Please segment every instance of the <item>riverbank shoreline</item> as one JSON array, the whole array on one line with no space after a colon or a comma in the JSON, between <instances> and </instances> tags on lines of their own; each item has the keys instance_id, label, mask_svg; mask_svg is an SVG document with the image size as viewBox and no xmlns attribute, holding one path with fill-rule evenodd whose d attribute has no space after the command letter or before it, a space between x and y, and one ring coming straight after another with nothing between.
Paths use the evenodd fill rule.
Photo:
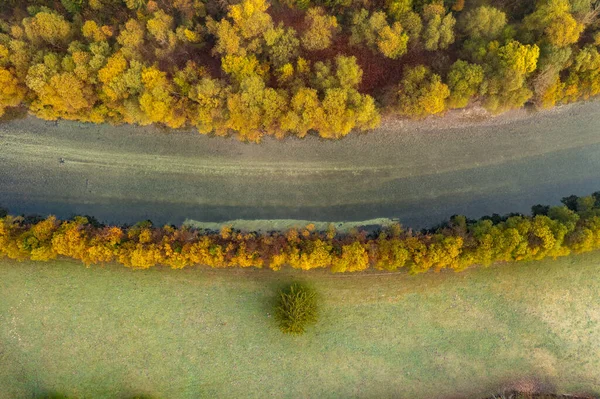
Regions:
<instances>
[{"instance_id":1,"label":"riverbank shoreline","mask_svg":"<svg viewBox=\"0 0 600 399\"><path fill-rule=\"evenodd\" d=\"M492 114L483 107L478 105L471 105L465 108L447 110L441 115L431 115L421 119L404 118L396 115L382 115L381 124L374 129L362 132L355 131L339 139L320 139L326 141L342 141L355 135L369 134L375 131L382 130L438 130L453 129L482 126L497 126L504 125L530 118L534 118L548 114L564 112L578 105L593 102L600 102L600 98L582 101L556 106L546 109L536 109L532 107L524 107L507 111L499 114ZM85 126L103 125L117 128L126 127L137 129L143 129L158 133L175 134L200 134L192 127L186 127L178 129L172 129L165 126L155 125L116 124L104 123L99 124L62 119L51 121L42 119L31 114L25 109L17 113L24 115L13 119L0 118L0 127L4 124L27 120L54 124L73 123ZM218 139L226 139L230 137L235 137L235 133L228 136L222 137L209 134L208 136ZM286 136L286 138L301 140L305 139L295 136ZM273 139L270 135L263 139Z\"/></svg>"}]
</instances>

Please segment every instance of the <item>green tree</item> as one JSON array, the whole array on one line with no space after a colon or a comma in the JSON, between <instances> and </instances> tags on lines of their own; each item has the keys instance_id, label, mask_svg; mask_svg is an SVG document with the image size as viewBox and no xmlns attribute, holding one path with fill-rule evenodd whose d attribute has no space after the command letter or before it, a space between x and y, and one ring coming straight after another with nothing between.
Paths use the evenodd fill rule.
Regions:
<instances>
[{"instance_id":1,"label":"green tree","mask_svg":"<svg viewBox=\"0 0 600 399\"><path fill-rule=\"evenodd\" d=\"M349 88L356 89L362 81L363 71L357 62L356 57L339 55L335 59L335 72L330 60L316 62L313 67L310 78L311 87L317 89L321 94L330 88Z\"/></svg>"},{"instance_id":2,"label":"green tree","mask_svg":"<svg viewBox=\"0 0 600 399\"><path fill-rule=\"evenodd\" d=\"M536 70L537 62L540 52L538 45L524 45L516 41L512 40L505 45L498 48L497 55L500 67L504 69L509 69L521 74L527 74Z\"/></svg>"},{"instance_id":3,"label":"green tree","mask_svg":"<svg viewBox=\"0 0 600 399\"><path fill-rule=\"evenodd\" d=\"M371 258L376 259L374 266L376 269L383 270L394 271L405 266L409 258L409 253L405 246L404 242L396 237L389 237L385 234L381 234L375 242L371 242L370 253Z\"/></svg>"},{"instance_id":4,"label":"green tree","mask_svg":"<svg viewBox=\"0 0 600 399\"><path fill-rule=\"evenodd\" d=\"M125 3L128 8L132 10L139 10L145 8L148 1L149 0L124 0Z\"/></svg>"},{"instance_id":5,"label":"green tree","mask_svg":"<svg viewBox=\"0 0 600 399\"><path fill-rule=\"evenodd\" d=\"M280 291L277 305L275 311L275 317L279 324L279 327L282 332L287 334L300 335L305 333L307 327L317 322L318 314L317 297L315 292L307 287L299 284L293 284L285 290Z\"/></svg>"},{"instance_id":6,"label":"green tree","mask_svg":"<svg viewBox=\"0 0 600 399\"><path fill-rule=\"evenodd\" d=\"M407 34L403 32L402 26L397 22L390 26L386 26L380 31L377 46L381 53L388 58L397 59L406 53L409 38Z\"/></svg>"},{"instance_id":7,"label":"green tree","mask_svg":"<svg viewBox=\"0 0 600 399\"><path fill-rule=\"evenodd\" d=\"M403 76L398 93L398 112L402 115L413 117L422 117L443 112L446 108L445 100L449 97L450 93L448 86L442 82L440 76L431 72L426 66L419 65L414 67L407 67L403 73Z\"/></svg>"},{"instance_id":8,"label":"green tree","mask_svg":"<svg viewBox=\"0 0 600 399\"><path fill-rule=\"evenodd\" d=\"M296 59L298 55L300 42L297 36L297 32L292 28L284 28L281 24L276 28L271 28L263 33L266 49L266 51L270 64L277 68L281 67L286 64Z\"/></svg>"},{"instance_id":9,"label":"green tree","mask_svg":"<svg viewBox=\"0 0 600 399\"><path fill-rule=\"evenodd\" d=\"M87 20L82 27L82 33L84 37L93 42L94 41L99 42L107 39L107 35L103 31L97 24L94 20Z\"/></svg>"},{"instance_id":10,"label":"green tree","mask_svg":"<svg viewBox=\"0 0 600 399\"><path fill-rule=\"evenodd\" d=\"M369 18L369 11L363 8L357 11L352 15L351 28L351 35L349 41L350 45L359 45L364 43L371 47L375 46L376 40L376 36L379 30L388 25L386 19L385 13L380 12L376 12ZM379 16L383 14L383 19Z\"/></svg>"},{"instance_id":11,"label":"green tree","mask_svg":"<svg viewBox=\"0 0 600 399\"><path fill-rule=\"evenodd\" d=\"M198 0L173 0L173 7L183 15L185 22L191 21L195 17L206 17L206 6L202 1Z\"/></svg>"},{"instance_id":12,"label":"green tree","mask_svg":"<svg viewBox=\"0 0 600 399\"><path fill-rule=\"evenodd\" d=\"M409 37L403 30L402 25L397 21L390 26L387 22L385 13L381 12L375 12L368 18L368 10L362 9L353 15L350 43L356 45L360 43L364 43L370 48L378 51L388 58L396 59L406 53Z\"/></svg>"},{"instance_id":13,"label":"green tree","mask_svg":"<svg viewBox=\"0 0 600 399\"><path fill-rule=\"evenodd\" d=\"M167 14L162 9L153 14L152 18L147 21L146 26L148 32L160 45L174 47L176 39L173 31L174 25L174 21L173 17Z\"/></svg>"},{"instance_id":14,"label":"green tree","mask_svg":"<svg viewBox=\"0 0 600 399\"><path fill-rule=\"evenodd\" d=\"M321 93L330 88L339 87L339 81L336 76L332 70L331 60L326 60L325 62L321 61L317 61L313 66L310 76L310 86L315 89L316 89Z\"/></svg>"},{"instance_id":15,"label":"green tree","mask_svg":"<svg viewBox=\"0 0 600 399\"><path fill-rule=\"evenodd\" d=\"M80 12L84 4L84 0L61 0L61 2L64 7L68 12L73 14L76 13Z\"/></svg>"},{"instance_id":16,"label":"green tree","mask_svg":"<svg viewBox=\"0 0 600 399\"><path fill-rule=\"evenodd\" d=\"M235 87L246 78L256 76L265 76L265 68L254 55L243 56L227 55L221 58L222 70L230 76Z\"/></svg>"},{"instance_id":17,"label":"green tree","mask_svg":"<svg viewBox=\"0 0 600 399\"><path fill-rule=\"evenodd\" d=\"M568 69L569 73L565 81L565 101L574 101L580 98L587 99L600 93L600 54L595 46L589 45L581 49L575 56L572 64Z\"/></svg>"},{"instance_id":18,"label":"green tree","mask_svg":"<svg viewBox=\"0 0 600 399\"><path fill-rule=\"evenodd\" d=\"M447 83L450 90L450 95L448 99L448 105L452 108L461 108L465 107L473 96L478 93L480 86L484 79L484 72L482 66L475 64L471 64L462 60L457 60L451 67L447 79Z\"/></svg>"},{"instance_id":19,"label":"green tree","mask_svg":"<svg viewBox=\"0 0 600 399\"><path fill-rule=\"evenodd\" d=\"M493 40L499 37L507 21L506 14L496 8L488 6L481 6L470 10L462 14L459 22L459 26L462 32L472 39L478 39L482 38L488 40Z\"/></svg>"},{"instance_id":20,"label":"green tree","mask_svg":"<svg viewBox=\"0 0 600 399\"><path fill-rule=\"evenodd\" d=\"M535 95L534 100L537 105L543 108L549 108L562 100L564 85L560 78L560 72L570 63L572 54L572 49L568 47L559 48L549 44L540 47L540 56L533 83Z\"/></svg>"},{"instance_id":21,"label":"green tree","mask_svg":"<svg viewBox=\"0 0 600 399\"><path fill-rule=\"evenodd\" d=\"M409 43L414 46L420 42L421 33L423 29L423 22L420 15L415 12L411 11L401 15L399 21L403 29L409 37Z\"/></svg>"},{"instance_id":22,"label":"green tree","mask_svg":"<svg viewBox=\"0 0 600 399\"><path fill-rule=\"evenodd\" d=\"M591 11L592 5L592 0L570 0L571 9L571 13L572 12L577 15L584 16Z\"/></svg>"},{"instance_id":23,"label":"green tree","mask_svg":"<svg viewBox=\"0 0 600 399\"><path fill-rule=\"evenodd\" d=\"M231 90L224 81L205 77L200 80L189 92L188 97L196 104L196 108L191 117L192 124L197 127L200 133L207 134L213 132L222 135L227 134L227 121L228 117L227 108L227 99Z\"/></svg>"},{"instance_id":24,"label":"green tree","mask_svg":"<svg viewBox=\"0 0 600 399\"><path fill-rule=\"evenodd\" d=\"M311 0L282 0L282 3L286 4L287 6L291 8L295 8L301 10L307 10L311 5Z\"/></svg>"},{"instance_id":25,"label":"green tree","mask_svg":"<svg viewBox=\"0 0 600 399\"><path fill-rule=\"evenodd\" d=\"M327 49L331 45L334 35L338 30L338 23L335 16L327 15L324 9L319 7L309 8L306 14L305 19L306 29L302 35L301 40L302 46L306 49L311 51Z\"/></svg>"},{"instance_id":26,"label":"green tree","mask_svg":"<svg viewBox=\"0 0 600 399\"><path fill-rule=\"evenodd\" d=\"M232 93L227 99L228 116L227 127L237 132L242 139L255 142L259 141L265 131L274 135L282 136L284 132L278 126L283 115L287 110L287 96L282 92L266 87L264 82L259 76L247 77L241 82L239 91Z\"/></svg>"},{"instance_id":27,"label":"green tree","mask_svg":"<svg viewBox=\"0 0 600 399\"><path fill-rule=\"evenodd\" d=\"M548 41L551 44L558 47L564 47L577 42L584 28L583 24L579 23L570 12L571 5L568 0L542 0L537 3L535 12L529 15L522 21L525 28L536 32L543 35Z\"/></svg>"},{"instance_id":28,"label":"green tree","mask_svg":"<svg viewBox=\"0 0 600 399\"><path fill-rule=\"evenodd\" d=\"M387 15L391 17L393 20L398 21L405 15L413 10L412 0L386 0L386 7Z\"/></svg>"},{"instance_id":29,"label":"green tree","mask_svg":"<svg viewBox=\"0 0 600 399\"><path fill-rule=\"evenodd\" d=\"M47 44L51 46L66 46L72 34L71 24L67 21L59 13L48 11L43 11L36 14L31 18L25 18L23 21L24 30L27 37L33 44L38 45Z\"/></svg>"},{"instance_id":30,"label":"green tree","mask_svg":"<svg viewBox=\"0 0 600 399\"><path fill-rule=\"evenodd\" d=\"M565 206L558 206L554 207L550 207L547 215L550 219L557 220L562 224L570 231L574 230L578 221L579 221L580 217L575 211L571 210Z\"/></svg>"},{"instance_id":31,"label":"green tree","mask_svg":"<svg viewBox=\"0 0 600 399\"><path fill-rule=\"evenodd\" d=\"M354 89L358 87L362 80L363 72L359 65L357 64L356 57L352 56L351 57L345 56L336 56L336 76L340 87L345 88L350 88Z\"/></svg>"},{"instance_id":32,"label":"green tree","mask_svg":"<svg viewBox=\"0 0 600 399\"><path fill-rule=\"evenodd\" d=\"M536 69L540 51L538 45L525 45L513 40L502 46L498 46L498 42L493 42L488 46L486 78L482 85L482 92L487 95L484 105L492 112L497 113L510 109L520 107L533 96L533 92L527 87L526 77Z\"/></svg>"},{"instance_id":33,"label":"green tree","mask_svg":"<svg viewBox=\"0 0 600 399\"><path fill-rule=\"evenodd\" d=\"M423 11L424 29L422 33L423 44L426 50L433 51L447 48L450 44L454 43L455 38L454 33L454 28L456 21L452 14L453 13L445 13L445 9L442 3L432 3L424 6Z\"/></svg>"},{"instance_id":34,"label":"green tree","mask_svg":"<svg viewBox=\"0 0 600 399\"><path fill-rule=\"evenodd\" d=\"M98 79L101 84L102 82L100 94L106 103L117 103L128 98L136 96L141 93L143 89L142 76L143 65L138 61L134 60L128 61L125 57L122 52L117 52L108 59L103 67L98 72Z\"/></svg>"},{"instance_id":35,"label":"green tree","mask_svg":"<svg viewBox=\"0 0 600 399\"><path fill-rule=\"evenodd\" d=\"M117 42L121 47L121 51L124 56L129 59L136 59L140 60L143 58L141 54L145 39L145 30L143 25L135 19L129 19L125 24L124 29L121 30L117 38Z\"/></svg>"},{"instance_id":36,"label":"green tree","mask_svg":"<svg viewBox=\"0 0 600 399\"><path fill-rule=\"evenodd\" d=\"M8 63L14 67L14 74L22 83L25 78L29 69L34 51L29 44L22 40L15 39L9 41L6 47L7 49L4 62L8 61Z\"/></svg>"}]
</instances>

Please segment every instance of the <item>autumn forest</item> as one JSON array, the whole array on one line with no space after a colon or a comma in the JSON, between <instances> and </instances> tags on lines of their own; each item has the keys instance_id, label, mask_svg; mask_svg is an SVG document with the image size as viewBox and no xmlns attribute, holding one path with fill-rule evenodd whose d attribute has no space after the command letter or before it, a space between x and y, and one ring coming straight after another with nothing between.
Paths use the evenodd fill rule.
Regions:
<instances>
[{"instance_id":1,"label":"autumn forest","mask_svg":"<svg viewBox=\"0 0 600 399\"><path fill-rule=\"evenodd\" d=\"M290 134L302 137L312 131L324 138L339 138L354 130L370 130L378 125L383 115L415 119L443 113L449 109L478 105L495 114L529 104L542 109L600 94L600 30L598 19L600 3L593 0L496 1L491 5L475 0L436 1L422 0L245 0L202 1L198 0L6 0L0 4L0 113L8 117L23 110L46 120L63 119L97 123L161 124L171 128L192 127L204 134L235 135L245 141L259 141L265 134L280 137Z\"/></svg>"}]
</instances>

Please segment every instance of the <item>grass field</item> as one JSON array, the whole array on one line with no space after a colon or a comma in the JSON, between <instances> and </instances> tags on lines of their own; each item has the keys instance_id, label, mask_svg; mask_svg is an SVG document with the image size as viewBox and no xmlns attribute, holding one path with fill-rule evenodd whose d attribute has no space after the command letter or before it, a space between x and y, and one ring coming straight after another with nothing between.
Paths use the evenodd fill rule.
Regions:
<instances>
[{"instance_id":1,"label":"grass field","mask_svg":"<svg viewBox=\"0 0 600 399\"><path fill-rule=\"evenodd\" d=\"M341 275L243 270L210 270L202 269L133 271L122 267L86 268L73 262L27 263L0 262L0 398L36 397L51 392L80 397L129 397L142 394L153 398L244 397L277 397L458 398L488 395L513 386L535 384L561 392L600 394L600 252L556 261L501 266L464 272L420 275ZM279 286L300 279L318 289L322 298L321 320L306 336L296 337L282 336L271 316L271 304Z\"/></svg>"}]
</instances>

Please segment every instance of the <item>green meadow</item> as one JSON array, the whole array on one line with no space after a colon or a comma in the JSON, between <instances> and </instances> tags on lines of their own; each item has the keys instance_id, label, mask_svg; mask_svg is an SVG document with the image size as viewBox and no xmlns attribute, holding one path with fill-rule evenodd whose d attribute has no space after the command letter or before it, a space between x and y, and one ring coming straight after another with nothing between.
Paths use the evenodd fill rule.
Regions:
<instances>
[{"instance_id":1,"label":"green meadow","mask_svg":"<svg viewBox=\"0 0 600 399\"><path fill-rule=\"evenodd\" d=\"M70 260L47 263L0 261L0 398L42 397L49 394L88 398L183 398L216 397L233 398L262 397L469 398L486 396L524 383L560 392L600 394L600 252L556 260L475 269L460 273L447 272L418 275L374 273L343 275L315 272L253 270L163 269L136 271L117 266L87 268ZM273 319L272 305L279 288L297 280L314 287L320 295L320 321L303 336L293 337L282 335Z\"/></svg>"}]
</instances>

